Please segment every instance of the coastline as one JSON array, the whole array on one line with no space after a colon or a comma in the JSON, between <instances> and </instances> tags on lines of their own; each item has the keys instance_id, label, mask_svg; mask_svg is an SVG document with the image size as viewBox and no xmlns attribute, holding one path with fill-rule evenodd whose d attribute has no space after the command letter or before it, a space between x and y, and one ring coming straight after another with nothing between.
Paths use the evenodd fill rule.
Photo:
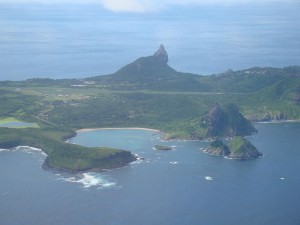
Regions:
<instances>
[{"instance_id":1,"label":"coastline","mask_svg":"<svg viewBox=\"0 0 300 225\"><path fill-rule=\"evenodd\" d=\"M285 123L300 123L300 120L271 120L269 121L253 121L254 125L255 123L260 124L270 124Z\"/></svg>"},{"instance_id":2,"label":"coastline","mask_svg":"<svg viewBox=\"0 0 300 225\"><path fill-rule=\"evenodd\" d=\"M133 127L126 127L122 128L122 127L120 128L85 128L77 130L76 129L76 133L83 132L95 131L100 130L143 130L147 131L162 132L159 130L149 128Z\"/></svg>"}]
</instances>

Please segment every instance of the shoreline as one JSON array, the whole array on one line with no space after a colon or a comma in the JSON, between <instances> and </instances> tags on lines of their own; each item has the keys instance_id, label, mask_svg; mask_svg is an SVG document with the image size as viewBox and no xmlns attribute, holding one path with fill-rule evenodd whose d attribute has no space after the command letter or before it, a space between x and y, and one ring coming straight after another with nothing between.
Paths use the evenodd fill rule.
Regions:
<instances>
[{"instance_id":1,"label":"shoreline","mask_svg":"<svg viewBox=\"0 0 300 225\"><path fill-rule=\"evenodd\" d=\"M95 131L100 130L143 130L147 131L162 132L159 130L149 128L133 127L126 127L122 128L122 127L120 128L85 128L77 130L76 129L76 133L83 132Z\"/></svg>"},{"instance_id":2,"label":"shoreline","mask_svg":"<svg viewBox=\"0 0 300 225\"><path fill-rule=\"evenodd\" d=\"M271 120L269 121L253 121L254 124L270 124L285 123L300 123L300 120Z\"/></svg>"}]
</instances>

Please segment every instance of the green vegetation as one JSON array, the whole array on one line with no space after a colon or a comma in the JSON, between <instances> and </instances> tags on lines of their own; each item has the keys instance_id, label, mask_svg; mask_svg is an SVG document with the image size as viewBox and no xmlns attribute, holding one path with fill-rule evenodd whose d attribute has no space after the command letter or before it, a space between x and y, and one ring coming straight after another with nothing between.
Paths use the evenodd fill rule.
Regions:
<instances>
[{"instance_id":1,"label":"green vegetation","mask_svg":"<svg viewBox=\"0 0 300 225\"><path fill-rule=\"evenodd\" d=\"M256 130L244 117L253 121L288 120L300 120L300 66L281 68L254 68L238 71L229 71L220 75L203 76L187 73L179 73L167 64L167 52L159 51L152 56L143 57L122 68L114 74L87 78L82 80L68 79L63 80L41 79L34 79L23 81L6 81L0 82L0 118L13 118L20 121L25 121L38 124L40 128L12 129L0 128L0 147L13 147L21 144L41 148L48 154L45 164L53 168L74 171L115 167L123 165L133 160L133 156L128 152L124 152L107 148L90 148L64 143L66 136L74 135L74 130L82 128L111 127L145 127L158 129L167 133L166 138L195 139L224 136L246 135ZM233 142L232 147L234 153L239 154L237 143ZM216 101L221 104L216 107ZM242 146L247 146L244 141Z\"/></svg>"},{"instance_id":2,"label":"green vegetation","mask_svg":"<svg viewBox=\"0 0 300 225\"><path fill-rule=\"evenodd\" d=\"M204 153L205 152L212 155L228 157L228 158L235 159L243 160L246 159L253 159L263 155L256 148L256 147L252 145L249 141L242 137L238 136L235 136L229 143L229 147L222 142L222 141L218 139L212 142L208 147L204 149Z\"/></svg>"},{"instance_id":3,"label":"green vegetation","mask_svg":"<svg viewBox=\"0 0 300 225\"><path fill-rule=\"evenodd\" d=\"M45 127L42 129L31 129L33 128L22 129L0 128L0 146L3 148L10 148L21 145L22 146L30 146L42 149L48 156L43 166L60 170L74 172L92 170L99 170L113 168L123 166L136 159L130 152L106 148L89 148L77 145L68 144L63 141L63 139L75 135L73 131L65 128L50 128Z\"/></svg>"},{"instance_id":4,"label":"green vegetation","mask_svg":"<svg viewBox=\"0 0 300 225\"><path fill-rule=\"evenodd\" d=\"M256 158L263 155L256 149L256 147L252 145L249 141L242 137L237 136L230 141L229 146L231 152L229 156L230 158L237 159L249 159Z\"/></svg>"},{"instance_id":5,"label":"green vegetation","mask_svg":"<svg viewBox=\"0 0 300 225\"><path fill-rule=\"evenodd\" d=\"M0 125L3 124L11 122L21 122L15 118L11 117L7 117L9 118L3 118L1 119L0 117Z\"/></svg>"},{"instance_id":6,"label":"green vegetation","mask_svg":"<svg viewBox=\"0 0 300 225\"><path fill-rule=\"evenodd\" d=\"M209 145L209 147L204 149L204 153L205 152L212 155L221 156L227 156L231 153L229 147L222 142L222 141L218 139L214 141Z\"/></svg>"}]
</instances>

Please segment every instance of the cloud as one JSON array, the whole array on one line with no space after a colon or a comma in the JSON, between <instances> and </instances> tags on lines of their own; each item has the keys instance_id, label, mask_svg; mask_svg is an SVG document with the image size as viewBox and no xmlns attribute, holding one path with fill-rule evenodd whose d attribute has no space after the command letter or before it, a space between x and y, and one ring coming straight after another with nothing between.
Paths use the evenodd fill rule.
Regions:
<instances>
[{"instance_id":1,"label":"cloud","mask_svg":"<svg viewBox=\"0 0 300 225\"><path fill-rule=\"evenodd\" d=\"M154 6L155 8L156 6L151 3L151 1L132 0L101 0L103 1L99 1L102 3L103 7L111 11L122 12L122 11L129 12L139 12L152 11Z\"/></svg>"},{"instance_id":2,"label":"cloud","mask_svg":"<svg viewBox=\"0 0 300 225\"><path fill-rule=\"evenodd\" d=\"M175 6L199 6L216 5L220 6L229 5L258 4L273 4L278 3L285 4L294 3L299 4L299 0L99 0L103 7L111 11L118 12L145 12L158 11L165 8Z\"/></svg>"},{"instance_id":3,"label":"cloud","mask_svg":"<svg viewBox=\"0 0 300 225\"><path fill-rule=\"evenodd\" d=\"M278 3L285 4L294 3L299 4L299 0L0 0L0 4L3 3L32 3L55 4L59 3L78 4L87 4L94 3L102 5L106 9L110 11L117 12L132 12L139 13L146 12L159 11L166 8L174 6L201 6L214 5L218 6L252 4L273 4Z\"/></svg>"},{"instance_id":4,"label":"cloud","mask_svg":"<svg viewBox=\"0 0 300 225\"><path fill-rule=\"evenodd\" d=\"M99 0L103 7L111 11L120 12L139 12L158 11L165 8L172 6L200 6L215 5L219 6L230 5L257 4L266 4L281 3L285 4L292 3L297 3L299 0Z\"/></svg>"}]
</instances>

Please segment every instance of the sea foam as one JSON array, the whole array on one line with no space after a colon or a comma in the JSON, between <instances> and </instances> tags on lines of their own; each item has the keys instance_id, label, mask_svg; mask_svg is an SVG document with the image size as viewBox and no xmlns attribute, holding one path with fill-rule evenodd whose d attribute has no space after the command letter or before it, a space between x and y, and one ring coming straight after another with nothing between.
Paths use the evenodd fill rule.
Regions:
<instances>
[{"instance_id":1,"label":"sea foam","mask_svg":"<svg viewBox=\"0 0 300 225\"><path fill-rule=\"evenodd\" d=\"M144 160L145 159L137 154L134 154L136 158L136 160L130 163L130 165L137 164L139 164L143 162Z\"/></svg>"},{"instance_id":2,"label":"sea foam","mask_svg":"<svg viewBox=\"0 0 300 225\"><path fill-rule=\"evenodd\" d=\"M14 149L17 150L22 150L20 151L25 152L31 154L38 152L45 156L47 156L47 154L46 153L42 151L42 149L32 147L28 146L18 146Z\"/></svg>"},{"instance_id":3,"label":"sea foam","mask_svg":"<svg viewBox=\"0 0 300 225\"><path fill-rule=\"evenodd\" d=\"M59 179L63 180L67 182L76 183L82 184L84 188L88 188L95 187L100 189L105 188L109 188L117 186L115 181L112 181L112 179L108 177L95 172L87 172L89 173L85 173L71 177L65 177L61 176Z\"/></svg>"},{"instance_id":4,"label":"sea foam","mask_svg":"<svg viewBox=\"0 0 300 225\"><path fill-rule=\"evenodd\" d=\"M205 176L205 179L209 181L212 181L213 179L213 178L209 176Z\"/></svg>"}]
</instances>

